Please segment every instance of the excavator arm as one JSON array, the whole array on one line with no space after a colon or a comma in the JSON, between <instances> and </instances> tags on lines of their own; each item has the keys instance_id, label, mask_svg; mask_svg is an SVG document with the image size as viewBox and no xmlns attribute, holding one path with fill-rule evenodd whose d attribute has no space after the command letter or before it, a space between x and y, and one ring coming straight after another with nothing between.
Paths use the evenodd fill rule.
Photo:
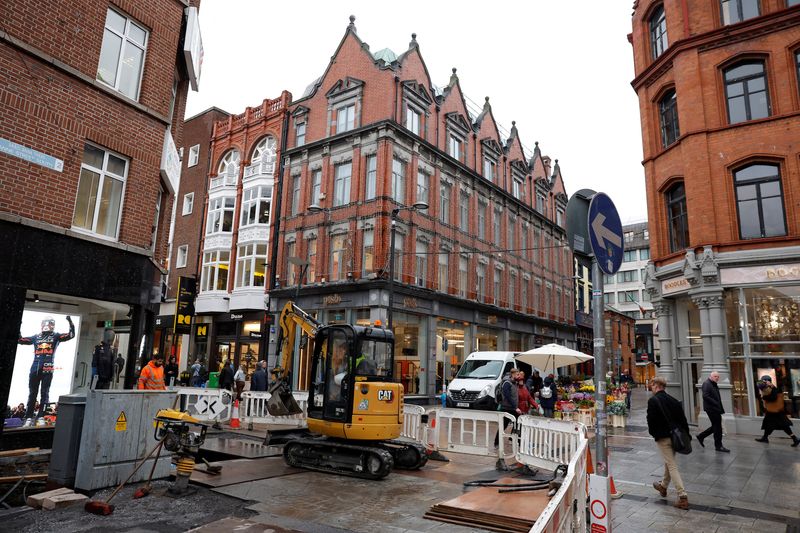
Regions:
<instances>
[{"instance_id":1,"label":"excavator arm","mask_svg":"<svg viewBox=\"0 0 800 533\"><path fill-rule=\"evenodd\" d=\"M293 365L295 343L299 329L310 338L314 338L321 325L314 318L299 307L292 301L288 301L284 306L279 317L280 334L278 340L278 352L280 357L275 366L271 371L275 379L269 390L271 395L267 403L268 412L274 416L283 416L302 412L291 393L291 385L288 381L290 371Z\"/></svg>"}]
</instances>

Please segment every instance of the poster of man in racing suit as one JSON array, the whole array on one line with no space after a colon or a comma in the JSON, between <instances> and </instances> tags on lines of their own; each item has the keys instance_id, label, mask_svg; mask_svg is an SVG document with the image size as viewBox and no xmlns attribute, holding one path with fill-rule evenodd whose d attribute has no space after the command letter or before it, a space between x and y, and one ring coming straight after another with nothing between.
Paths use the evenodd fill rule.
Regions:
<instances>
[{"instance_id":1,"label":"poster of man in racing suit","mask_svg":"<svg viewBox=\"0 0 800 533\"><path fill-rule=\"evenodd\" d=\"M41 395L36 420L37 425L44 425L44 416L49 400L49 392L53 377L55 353L60 343L68 341L75 337L75 328L70 316L66 317L69 327L69 333L59 333L55 331L55 321L52 317L48 316L41 321L41 332L24 338L21 333L17 344L26 345L33 345L34 359L30 369L28 382L29 392L25 416L26 420L24 426L28 427L33 425L34 410L37 398L41 387Z\"/></svg>"}]
</instances>

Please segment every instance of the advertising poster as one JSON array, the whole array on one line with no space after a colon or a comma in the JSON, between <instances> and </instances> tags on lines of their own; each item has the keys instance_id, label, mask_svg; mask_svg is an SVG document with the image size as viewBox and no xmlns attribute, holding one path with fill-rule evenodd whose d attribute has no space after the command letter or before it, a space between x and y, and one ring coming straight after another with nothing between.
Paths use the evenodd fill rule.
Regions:
<instances>
[{"instance_id":1,"label":"advertising poster","mask_svg":"<svg viewBox=\"0 0 800 533\"><path fill-rule=\"evenodd\" d=\"M75 327L75 338L56 343L53 358L53 373L49 391L49 403L53 403L58 401L59 396L70 393L80 330L80 318L76 315L70 315ZM13 409L20 404L27 405L29 393L29 380L31 368L34 362L35 344L18 344L8 401L8 405ZM68 333L70 329L66 314L24 310L20 329L20 337L32 337L42 332L42 321L47 317L51 317L55 320L54 333L63 335ZM37 403L41 397L41 385L39 385L36 397ZM48 343L43 343L38 347L45 350L49 349Z\"/></svg>"},{"instance_id":2,"label":"advertising poster","mask_svg":"<svg viewBox=\"0 0 800 533\"><path fill-rule=\"evenodd\" d=\"M792 389L792 397L800 397L800 369L790 369L790 377L792 386L791 391Z\"/></svg>"},{"instance_id":3,"label":"advertising poster","mask_svg":"<svg viewBox=\"0 0 800 533\"><path fill-rule=\"evenodd\" d=\"M757 371L755 379L757 383L761 378L763 376L767 375L771 377L773 385L777 385L778 383L776 376L776 372L775 368L757 368Z\"/></svg>"}]
</instances>

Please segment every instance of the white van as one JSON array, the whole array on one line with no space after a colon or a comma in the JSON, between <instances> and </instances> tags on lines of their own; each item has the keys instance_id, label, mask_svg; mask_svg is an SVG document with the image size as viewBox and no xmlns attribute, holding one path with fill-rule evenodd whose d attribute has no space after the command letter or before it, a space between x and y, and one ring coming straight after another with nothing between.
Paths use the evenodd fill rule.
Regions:
<instances>
[{"instance_id":1,"label":"white van","mask_svg":"<svg viewBox=\"0 0 800 533\"><path fill-rule=\"evenodd\" d=\"M529 375L527 371L531 368L525 363L518 364L514 357L518 352L485 351L471 353L464 362L455 377L447 386L447 393L446 404L448 408L464 408L486 410L497 410L496 400L503 376L512 368L519 367L526 371L526 379Z\"/></svg>"}]
</instances>

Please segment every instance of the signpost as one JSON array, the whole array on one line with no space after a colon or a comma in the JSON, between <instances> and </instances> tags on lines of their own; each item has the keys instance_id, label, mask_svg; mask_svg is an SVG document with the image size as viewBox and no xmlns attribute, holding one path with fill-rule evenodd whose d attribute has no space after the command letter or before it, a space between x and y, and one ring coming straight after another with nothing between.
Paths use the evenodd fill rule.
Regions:
<instances>
[{"instance_id":1,"label":"signpost","mask_svg":"<svg viewBox=\"0 0 800 533\"><path fill-rule=\"evenodd\" d=\"M593 341L595 362L596 404L597 423L596 434L596 476L590 476L590 505L592 524L591 531L610 531L608 499L608 454L607 439L606 388L605 328L604 317L603 274L612 275L617 272L621 264L624 251L622 225L616 208L608 196L585 188L570 198L567 209L567 232L570 245L577 256L592 260L592 285ZM590 249L586 246L587 239Z\"/></svg>"}]
</instances>

